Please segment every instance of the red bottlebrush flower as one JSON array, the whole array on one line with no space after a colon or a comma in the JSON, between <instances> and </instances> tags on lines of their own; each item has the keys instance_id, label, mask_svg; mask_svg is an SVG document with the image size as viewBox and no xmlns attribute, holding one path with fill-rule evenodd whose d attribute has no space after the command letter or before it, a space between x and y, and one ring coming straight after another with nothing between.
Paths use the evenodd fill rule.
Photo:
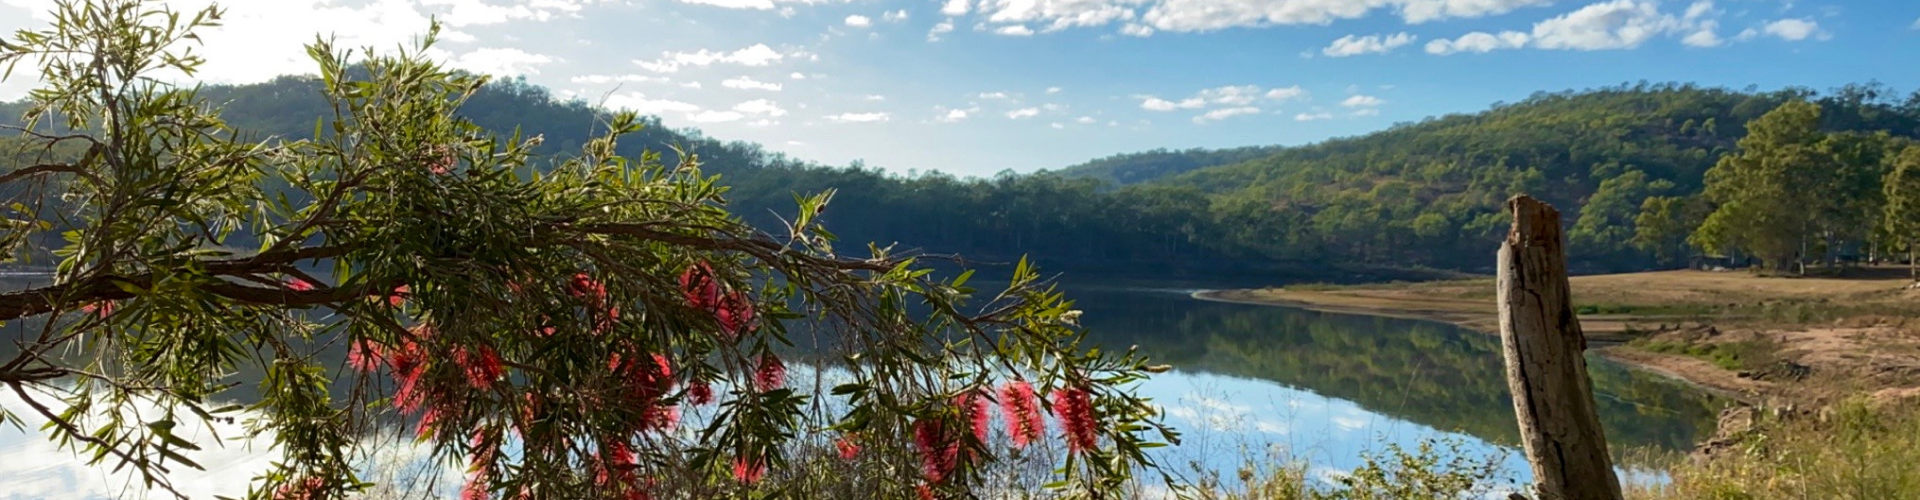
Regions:
<instances>
[{"instance_id":1,"label":"red bottlebrush flower","mask_svg":"<svg viewBox=\"0 0 1920 500\"><path fill-rule=\"evenodd\" d=\"M504 370L501 358L493 348L482 346L476 349L456 348L453 353L454 362L461 367L470 386L476 389L485 390L490 388L494 382L504 376Z\"/></svg>"},{"instance_id":2,"label":"red bottlebrush flower","mask_svg":"<svg viewBox=\"0 0 1920 500\"><path fill-rule=\"evenodd\" d=\"M533 392L524 393L524 404L520 407L519 412L520 422L516 425L524 433L526 428L530 428L533 424L543 416L542 399Z\"/></svg>"},{"instance_id":3,"label":"red bottlebrush flower","mask_svg":"<svg viewBox=\"0 0 1920 500\"><path fill-rule=\"evenodd\" d=\"M1023 448L1030 443L1037 442L1043 437L1045 425L1034 389L1029 383L1023 380L1016 380L1004 384L1000 391L1000 404L1008 426L1007 430L1015 447Z\"/></svg>"},{"instance_id":4,"label":"red bottlebrush flower","mask_svg":"<svg viewBox=\"0 0 1920 500\"><path fill-rule=\"evenodd\" d=\"M685 397L687 402L692 405L697 406L705 405L714 402L715 396L712 387L707 381L691 381L687 387Z\"/></svg>"},{"instance_id":5,"label":"red bottlebrush flower","mask_svg":"<svg viewBox=\"0 0 1920 500\"><path fill-rule=\"evenodd\" d=\"M727 338L736 338L753 329L754 308L750 298L736 290L726 294L719 299L718 307L715 311L716 319Z\"/></svg>"},{"instance_id":6,"label":"red bottlebrush flower","mask_svg":"<svg viewBox=\"0 0 1920 500\"><path fill-rule=\"evenodd\" d=\"M919 420L914 423L915 450L920 454L923 464L923 474L929 482L938 483L948 478L957 467L960 446L955 437L943 422L937 419L928 418Z\"/></svg>"},{"instance_id":7,"label":"red bottlebrush flower","mask_svg":"<svg viewBox=\"0 0 1920 500\"><path fill-rule=\"evenodd\" d=\"M764 459L757 459L736 458L734 462L733 475L735 479L748 484L754 483L758 481L764 476L767 466Z\"/></svg>"},{"instance_id":8,"label":"red bottlebrush flower","mask_svg":"<svg viewBox=\"0 0 1920 500\"><path fill-rule=\"evenodd\" d=\"M272 500L317 500L325 487L325 479L318 477L307 477L300 479L286 482L276 489Z\"/></svg>"},{"instance_id":9,"label":"red bottlebrush flower","mask_svg":"<svg viewBox=\"0 0 1920 500\"><path fill-rule=\"evenodd\" d=\"M397 379L411 378L421 367L425 362L425 358L421 348L414 342L409 340L403 343L400 348L384 352L385 360L392 375Z\"/></svg>"},{"instance_id":10,"label":"red bottlebrush flower","mask_svg":"<svg viewBox=\"0 0 1920 500\"><path fill-rule=\"evenodd\" d=\"M841 437L835 441L835 446L840 457L845 460L852 460L857 457L862 447L857 443L851 435L847 435Z\"/></svg>"},{"instance_id":11,"label":"red bottlebrush flower","mask_svg":"<svg viewBox=\"0 0 1920 500\"><path fill-rule=\"evenodd\" d=\"M1083 388L1076 387L1065 389L1058 389L1053 392L1053 401L1055 413L1058 417L1070 451L1085 451L1097 448L1098 436L1089 392Z\"/></svg>"},{"instance_id":12,"label":"red bottlebrush flower","mask_svg":"<svg viewBox=\"0 0 1920 500\"><path fill-rule=\"evenodd\" d=\"M670 431L677 427L680 416L680 408L676 405L655 405L646 408L642 414L643 426L647 430Z\"/></svg>"},{"instance_id":13,"label":"red bottlebrush flower","mask_svg":"<svg viewBox=\"0 0 1920 500\"><path fill-rule=\"evenodd\" d=\"M916 494L920 500L935 500L936 497L934 492L930 485L923 483L916 485Z\"/></svg>"},{"instance_id":14,"label":"red bottlebrush flower","mask_svg":"<svg viewBox=\"0 0 1920 500\"><path fill-rule=\"evenodd\" d=\"M698 262L684 270L679 279L682 292L689 305L693 308L712 311L719 305L719 292L720 288L714 272L707 262Z\"/></svg>"},{"instance_id":15,"label":"red bottlebrush flower","mask_svg":"<svg viewBox=\"0 0 1920 500\"><path fill-rule=\"evenodd\" d=\"M786 370L784 363L776 355L768 354L760 357L754 376L753 382L756 389L762 392L775 390L784 386Z\"/></svg>"},{"instance_id":16,"label":"red bottlebrush flower","mask_svg":"<svg viewBox=\"0 0 1920 500\"><path fill-rule=\"evenodd\" d=\"M452 148L445 145L436 145L431 148L430 153L431 157L428 160L427 167L430 172L436 175L444 175L450 173L457 163L457 159Z\"/></svg>"},{"instance_id":17,"label":"red bottlebrush flower","mask_svg":"<svg viewBox=\"0 0 1920 500\"><path fill-rule=\"evenodd\" d=\"M603 303L608 295L604 284L585 273L581 272L574 275L568 285L568 291L573 297L587 300L596 305Z\"/></svg>"},{"instance_id":18,"label":"red bottlebrush flower","mask_svg":"<svg viewBox=\"0 0 1920 500\"><path fill-rule=\"evenodd\" d=\"M956 396L954 403L959 409L962 415L969 423L971 431L979 441L985 442L988 438L990 415L990 396L982 390L971 390Z\"/></svg>"},{"instance_id":19,"label":"red bottlebrush flower","mask_svg":"<svg viewBox=\"0 0 1920 500\"><path fill-rule=\"evenodd\" d=\"M316 288L315 284L303 278L294 277L286 282L286 287L291 290L296 291L310 291Z\"/></svg>"},{"instance_id":20,"label":"red bottlebrush flower","mask_svg":"<svg viewBox=\"0 0 1920 500\"><path fill-rule=\"evenodd\" d=\"M597 335L603 335L614 328L619 317L619 309L616 305L608 308L605 313L596 318L593 333Z\"/></svg>"},{"instance_id":21,"label":"red bottlebrush flower","mask_svg":"<svg viewBox=\"0 0 1920 500\"><path fill-rule=\"evenodd\" d=\"M397 307L402 305L410 294L410 285L400 285L391 292L387 298L388 303L392 306Z\"/></svg>"},{"instance_id":22,"label":"red bottlebrush flower","mask_svg":"<svg viewBox=\"0 0 1920 500\"><path fill-rule=\"evenodd\" d=\"M347 360L350 367L362 373L370 373L376 370L382 365L386 363L384 349L379 345L368 339L359 339L350 342L347 356Z\"/></svg>"},{"instance_id":23,"label":"red bottlebrush flower","mask_svg":"<svg viewBox=\"0 0 1920 500\"><path fill-rule=\"evenodd\" d=\"M421 438L425 438L434 431L436 426L443 417L441 408L429 405L417 424L416 431L417 437Z\"/></svg>"},{"instance_id":24,"label":"red bottlebrush flower","mask_svg":"<svg viewBox=\"0 0 1920 500\"><path fill-rule=\"evenodd\" d=\"M102 318L112 315L117 306L115 301L100 301L83 305L80 309L84 312L92 314Z\"/></svg>"},{"instance_id":25,"label":"red bottlebrush flower","mask_svg":"<svg viewBox=\"0 0 1920 500\"><path fill-rule=\"evenodd\" d=\"M468 475L465 483L463 484L460 496L460 500L489 500L490 496L486 484L487 480L486 475L482 472L477 472Z\"/></svg>"}]
</instances>

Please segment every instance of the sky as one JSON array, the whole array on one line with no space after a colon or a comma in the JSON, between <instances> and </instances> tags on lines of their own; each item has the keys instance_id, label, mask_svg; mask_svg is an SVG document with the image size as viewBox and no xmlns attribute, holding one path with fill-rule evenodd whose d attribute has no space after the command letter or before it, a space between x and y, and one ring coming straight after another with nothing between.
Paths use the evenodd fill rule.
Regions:
<instances>
[{"instance_id":1,"label":"sky","mask_svg":"<svg viewBox=\"0 0 1920 500\"><path fill-rule=\"evenodd\" d=\"M347 46L393 51L416 40L436 18L444 28L430 55L466 70L525 79L564 97L661 116L668 127L697 129L714 138L751 141L795 157L835 165L857 161L899 173L940 170L966 176L1060 168L1099 157L1148 149L1303 144L1524 99L1530 94L1638 82L1688 82L1733 88L1802 86L1821 89L1874 79L1904 92L1920 86L1920 0L749 0L231 0L223 26L202 33L208 64L197 77L213 83L249 83L314 69L301 47L324 34ZM0 31L45 28L52 0L0 0ZM0 83L0 100L18 99L37 82L30 73ZM206 0L169 2L176 10L202 7Z\"/></svg>"}]
</instances>

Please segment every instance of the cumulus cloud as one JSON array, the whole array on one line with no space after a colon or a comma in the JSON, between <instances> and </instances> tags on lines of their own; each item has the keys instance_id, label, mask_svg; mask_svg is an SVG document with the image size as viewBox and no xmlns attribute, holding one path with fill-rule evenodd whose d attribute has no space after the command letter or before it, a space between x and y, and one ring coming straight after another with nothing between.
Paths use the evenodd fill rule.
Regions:
<instances>
[{"instance_id":1,"label":"cumulus cloud","mask_svg":"<svg viewBox=\"0 0 1920 500\"><path fill-rule=\"evenodd\" d=\"M850 27L863 28L871 26L872 23L871 18L861 15L849 15L844 20L844 24Z\"/></svg>"},{"instance_id":2,"label":"cumulus cloud","mask_svg":"<svg viewBox=\"0 0 1920 500\"><path fill-rule=\"evenodd\" d=\"M721 81L722 86L730 88L750 90L757 90L778 91L782 90L783 85L779 83L767 82L758 81L749 77L742 76Z\"/></svg>"},{"instance_id":3,"label":"cumulus cloud","mask_svg":"<svg viewBox=\"0 0 1920 500\"><path fill-rule=\"evenodd\" d=\"M1324 120L1333 118L1333 114L1326 112L1316 112L1312 113L1300 113L1295 115L1294 119L1297 121L1311 121Z\"/></svg>"},{"instance_id":4,"label":"cumulus cloud","mask_svg":"<svg viewBox=\"0 0 1920 500\"><path fill-rule=\"evenodd\" d=\"M848 112L839 114L826 116L825 118L831 121L843 123L864 123L885 122L890 120L890 114L885 112L877 112L855 113Z\"/></svg>"},{"instance_id":5,"label":"cumulus cloud","mask_svg":"<svg viewBox=\"0 0 1920 500\"><path fill-rule=\"evenodd\" d=\"M903 9L892 11L884 12L882 18L888 22L899 22L907 20L909 17L909 13Z\"/></svg>"},{"instance_id":6,"label":"cumulus cloud","mask_svg":"<svg viewBox=\"0 0 1920 500\"><path fill-rule=\"evenodd\" d=\"M729 52L718 52L704 49L694 52L664 52L660 58L652 60L634 60L633 62L647 70L666 73L677 72L682 68L692 66L701 67L719 64L732 64L744 66L767 66L786 58L789 54L783 54L764 44L757 44Z\"/></svg>"},{"instance_id":7,"label":"cumulus cloud","mask_svg":"<svg viewBox=\"0 0 1920 500\"><path fill-rule=\"evenodd\" d=\"M798 72L794 72L789 75L789 79L798 80L804 80L808 78L805 74Z\"/></svg>"},{"instance_id":8,"label":"cumulus cloud","mask_svg":"<svg viewBox=\"0 0 1920 500\"><path fill-rule=\"evenodd\" d=\"M651 99L640 93L635 92L608 96L604 103L608 108L630 110L643 115L662 115L668 113L690 113L699 111L700 107L694 104L666 99Z\"/></svg>"},{"instance_id":9,"label":"cumulus cloud","mask_svg":"<svg viewBox=\"0 0 1920 500\"><path fill-rule=\"evenodd\" d=\"M1430 41L1425 47L1426 53L1444 55L1462 52L1474 52L1483 53L1501 49L1516 49L1524 47L1532 37L1528 34L1514 31L1505 31L1497 35L1483 32L1473 32L1451 40L1444 39Z\"/></svg>"},{"instance_id":10,"label":"cumulus cloud","mask_svg":"<svg viewBox=\"0 0 1920 500\"><path fill-rule=\"evenodd\" d=\"M1255 85L1239 85L1218 87L1200 90L1191 96L1177 100L1165 99L1150 95L1133 96L1141 101L1140 107L1144 110L1165 112L1183 109L1198 109L1214 106L1223 106L1244 107L1263 99L1275 101L1284 101L1302 97L1307 93L1298 86L1279 88L1267 90Z\"/></svg>"},{"instance_id":11,"label":"cumulus cloud","mask_svg":"<svg viewBox=\"0 0 1920 500\"><path fill-rule=\"evenodd\" d=\"M995 91L997 92L985 92L977 94L976 97L980 99L999 100L1006 100L1012 97L1006 92Z\"/></svg>"},{"instance_id":12,"label":"cumulus cloud","mask_svg":"<svg viewBox=\"0 0 1920 500\"><path fill-rule=\"evenodd\" d=\"M1354 35L1347 35L1334 41L1328 46L1322 49L1322 54L1331 57L1344 57L1368 54L1385 53L1414 41L1417 37L1405 32L1386 36L1378 35L1370 35L1362 37Z\"/></svg>"},{"instance_id":13,"label":"cumulus cloud","mask_svg":"<svg viewBox=\"0 0 1920 500\"><path fill-rule=\"evenodd\" d=\"M1222 108L1209 111L1192 119L1195 124L1203 124L1224 119L1229 117L1259 113L1260 109L1256 107L1249 107L1236 107Z\"/></svg>"},{"instance_id":14,"label":"cumulus cloud","mask_svg":"<svg viewBox=\"0 0 1920 500\"><path fill-rule=\"evenodd\" d=\"M1054 87L1049 87L1045 89L1045 94L1056 94L1062 91L1062 88L1056 86Z\"/></svg>"},{"instance_id":15,"label":"cumulus cloud","mask_svg":"<svg viewBox=\"0 0 1920 500\"><path fill-rule=\"evenodd\" d=\"M582 75L571 77L569 81L575 84L637 83L656 83L667 82L667 78L658 76L629 74L623 75Z\"/></svg>"},{"instance_id":16,"label":"cumulus cloud","mask_svg":"<svg viewBox=\"0 0 1920 500\"><path fill-rule=\"evenodd\" d=\"M1032 29L1024 25L1016 25L1001 26L992 31L996 34L1011 36L1030 36L1035 33Z\"/></svg>"},{"instance_id":17,"label":"cumulus cloud","mask_svg":"<svg viewBox=\"0 0 1920 500\"><path fill-rule=\"evenodd\" d=\"M1034 117L1040 113L1040 109L1036 108L1020 108L1006 113L1006 116L1010 119L1022 119Z\"/></svg>"},{"instance_id":18,"label":"cumulus cloud","mask_svg":"<svg viewBox=\"0 0 1920 500\"><path fill-rule=\"evenodd\" d=\"M1763 26L1762 33L1788 41L1799 41L1814 37L1826 35L1820 29L1818 23L1810 18L1803 19L1782 19L1770 22Z\"/></svg>"},{"instance_id":19,"label":"cumulus cloud","mask_svg":"<svg viewBox=\"0 0 1920 500\"><path fill-rule=\"evenodd\" d=\"M772 117L778 117L786 115L787 111L776 103L766 99L756 99L739 103L732 107L733 111L751 115L758 115Z\"/></svg>"},{"instance_id":20,"label":"cumulus cloud","mask_svg":"<svg viewBox=\"0 0 1920 500\"><path fill-rule=\"evenodd\" d=\"M687 118L691 121L698 123L720 123L736 121L744 117L743 113L732 111L706 110L688 114Z\"/></svg>"},{"instance_id":21,"label":"cumulus cloud","mask_svg":"<svg viewBox=\"0 0 1920 500\"><path fill-rule=\"evenodd\" d=\"M1148 36L1157 31L1184 32L1202 32L1241 27L1258 27L1278 25L1324 25L1339 20L1362 18L1377 10L1394 10L1406 23L1415 24L1450 18L1469 18L1500 14L1524 7L1549 4L1552 0L980 0L974 10L988 22L996 24L1035 23L1043 26L1043 31L1120 24L1120 33L1132 36ZM942 10L951 17L968 13L964 0L951 0L948 5L961 4L958 9Z\"/></svg>"},{"instance_id":22,"label":"cumulus cloud","mask_svg":"<svg viewBox=\"0 0 1920 500\"><path fill-rule=\"evenodd\" d=\"M955 123L967 119L971 114L971 110L961 109L949 109L935 118L935 120L946 123Z\"/></svg>"},{"instance_id":23,"label":"cumulus cloud","mask_svg":"<svg viewBox=\"0 0 1920 500\"><path fill-rule=\"evenodd\" d=\"M676 0L684 3L734 9L767 10L779 8L783 17L791 17L794 13L792 7L779 4L811 4L822 3L821 0Z\"/></svg>"},{"instance_id":24,"label":"cumulus cloud","mask_svg":"<svg viewBox=\"0 0 1920 500\"><path fill-rule=\"evenodd\" d=\"M1375 107L1385 104L1385 101L1377 97L1365 95L1353 95L1342 101L1340 106L1352 108Z\"/></svg>"},{"instance_id":25,"label":"cumulus cloud","mask_svg":"<svg viewBox=\"0 0 1920 500\"><path fill-rule=\"evenodd\" d=\"M931 42L940 40L942 34L948 33L954 31L954 24L952 20L948 19L934 25L929 31L926 39Z\"/></svg>"},{"instance_id":26,"label":"cumulus cloud","mask_svg":"<svg viewBox=\"0 0 1920 500\"><path fill-rule=\"evenodd\" d=\"M943 5L941 9L942 14L948 16L962 16L967 14L970 9L970 4L969 0L947 0Z\"/></svg>"},{"instance_id":27,"label":"cumulus cloud","mask_svg":"<svg viewBox=\"0 0 1920 500\"><path fill-rule=\"evenodd\" d=\"M1093 124L1097 122L1097 120L1089 116L1083 116L1076 118L1075 122L1081 124Z\"/></svg>"},{"instance_id":28,"label":"cumulus cloud","mask_svg":"<svg viewBox=\"0 0 1920 500\"><path fill-rule=\"evenodd\" d=\"M539 67L558 60L545 55L531 53L515 48L483 48L462 54L448 61L449 66L484 74L504 76L534 75L539 73Z\"/></svg>"}]
</instances>

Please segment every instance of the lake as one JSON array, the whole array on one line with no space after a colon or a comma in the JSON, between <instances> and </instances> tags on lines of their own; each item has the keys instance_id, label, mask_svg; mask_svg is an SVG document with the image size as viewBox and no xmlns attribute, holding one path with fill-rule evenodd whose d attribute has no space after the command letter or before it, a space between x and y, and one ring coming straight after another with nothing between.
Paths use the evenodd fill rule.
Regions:
<instances>
[{"instance_id":1,"label":"lake","mask_svg":"<svg viewBox=\"0 0 1920 500\"><path fill-rule=\"evenodd\" d=\"M1133 345L1175 369L1140 385L1139 392L1164 407L1166 418L1186 435L1184 445L1165 449L1161 458L1177 468L1217 471L1230 479L1247 458L1285 457L1308 462L1313 476L1324 477L1359 466L1363 454L1383 450L1389 442L1410 448L1426 438L1453 438L1472 454L1502 454L1510 480L1524 482L1528 472L1522 455L1512 447L1519 442L1496 337L1434 322L1324 313L1288 308L1209 302L1189 298L1196 288L1242 284L1146 282L1116 283L1066 280L1062 287L1083 311L1091 342L1114 349ZM1596 400L1614 450L1632 447L1685 450L1711 428L1721 402L1677 382L1596 359L1591 361ZM118 492L141 496L126 478L86 466L33 431L41 421L27 417L25 431L0 426L0 462L8 473L0 479L0 498L107 498ZM236 495L269 459L235 443L195 456L209 471L180 475L184 489L197 493ZM0 406L19 416L20 402L9 394L0 397ZM398 454L418 457L418 450L398 450Z\"/></svg>"}]
</instances>

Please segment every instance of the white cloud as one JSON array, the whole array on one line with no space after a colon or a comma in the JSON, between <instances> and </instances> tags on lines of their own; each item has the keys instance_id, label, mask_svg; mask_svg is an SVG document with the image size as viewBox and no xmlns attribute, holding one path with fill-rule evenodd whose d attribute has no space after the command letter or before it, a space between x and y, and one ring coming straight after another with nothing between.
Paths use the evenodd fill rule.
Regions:
<instances>
[{"instance_id":1,"label":"white cloud","mask_svg":"<svg viewBox=\"0 0 1920 500\"><path fill-rule=\"evenodd\" d=\"M823 0L676 0L684 3L734 9L773 10L778 4L789 3L810 4L823 3ZM780 14L784 17L791 17L797 13L791 6L780 6Z\"/></svg>"},{"instance_id":2,"label":"white cloud","mask_svg":"<svg viewBox=\"0 0 1920 500\"><path fill-rule=\"evenodd\" d=\"M937 41L941 39L940 35L954 31L954 24L952 20L948 19L934 25L929 31L927 37L928 42Z\"/></svg>"},{"instance_id":3,"label":"white cloud","mask_svg":"<svg viewBox=\"0 0 1920 500\"><path fill-rule=\"evenodd\" d=\"M971 111L960 109L950 109L940 116L936 117L936 120L945 123L955 123L967 119L970 115Z\"/></svg>"},{"instance_id":4,"label":"white cloud","mask_svg":"<svg viewBox=\"0 0 1920 500\"><path fill-rule=\"evenodd\" d=\"M545 55L531 53L515 48L484 48L459 55L448 62L449 66L484 74L503 76L535 75L540 73L538 67L558 60Z\"/></svg>"},{"instance_id":5,"label":"white cloud","mask_svg":"<svg viewBox=\"0 0 1920 500\"><path fill-rule=\"evenodd\" d=\"M1038 115L1041 111L1037 108L1022 108L1006 113L1006 116L1010 119L1021 119L1030 118Z\"/></svg>"},{"instance_id":6,"label":"white cloud","mask_svg":"<svg viewBox=\"0 0 1920 500\"><path fill-rule=\"evenodd\" d=\"M620 83L661 83L669 80L665 77L631 74L625 75L582 75L571 77L569 81L575 84L595 84Z\"/></svg>"},{"instance_id":7,"label":"white cloud","mask_svg":"<svg viewBox=\"0 0 1920 500\"><path fill-rule=\"evenodd\" d=\"M902 9L893 11L885 12L882 17L886 22L899 22L907 20L909 18L909 14L906 10Z\"/></svg>"},{"instance_id":8,"label":"white cloud","mask_svg":"<svg viewBox=\"0 0 1920 500\"><path fill-rule=\"evenodd\" d=\"M753 115L762 115L770 117L777 117L786 115L787 111L774 102L766 99L757 99L739 103L732 107L732 111Z\"/></svg>"},{"instance_id":9,"label":"white cloud","mask_svg":"<svg viewBox=\"0 0 1920 500\"><path fill-rule=\"evenodd\" d=\"M870 101L883 101L887 98L883 95L875 94L869 94L864 96L864 99Z\"/></svg>"},{"instance_id":10,"label":"white cloud","mask_svg":"<svg viewBox=\"0 0 1920 500\"><path fill-rule=\"evenodd\" d=\"M750 90L759 90L778 91L782 90L783 85L779 83L767 82L762 82L748 77L742 76L721 81L722 86L730 88Z\"/></svg>"},{"instance_id":11,"label":"white cloud","mask_svg":"<svg viewBox=\"0 0 1920 500\"><path fill-rule=\"evenodd\" d=\"M1814 37L1823 37L1827 35L1819 29L1818 23L1810 18L1804 19L1781 19L1767 23L1762 29L1763 33L1788 41L1799 41Z\"/></svg>"},{"instance_id":12,"label":"white cloud","mask_svg":"<svg viewBox=\"0 0 1920 500\"><path fill-rule=\"evenodd\" d=\"M1681 42L1688 47L1716 47L1724 44L1725 40L1716 33L1718 26L1717 21L1705 21L1700 23L1698 28L1684 37Z\"/></svg>"},{"instance_id":13,"label":"white cloud","mask_svg":"<svg viewBox=\"0 0 1920 500\"><path fill-rule=\"evenodd\" d=\"M1075 122L1081 124L1092 124L1097 122L1097 120L1089 116L1081 116L1076 119Z\"/></svg>"},{"instance_id":14,"label":"white cloud","mask_svg":"<svg viewBox=\"0 0 1920 500\"><path fill-rule=\"evenodd\" d=\"M1326 112L1318 112L1314 113L1304 113L1296 114L1294 118L1297 121L1309 121L1324 120L1333 118L1333 114Z\"/></svg>"},{"instance_id":15,"label":"white cloud","mask_svg":"<svg viewBox=\"0 0 1920 500\"><path fill-rule=\"evenodd\" d=\"M699 89L703 88L703 84L698 81L689 81L680 84L681 87L693 89Z\"/></svg>"},{"instance_id":16,"label":"white cloud","mask_svg":"<svg viewBox=\"0 0 1920 500\"><path fill-rule=\"evenodd\" d=\"M1156 32L1154 28L1141 24L1130 23L1125 25L1120 29L1120 33L1124 35L1136 37L1145 37L1150 36Z\"/></svg>"},{"instance_id":17,"label":"white cloud","mask_svg":"<svg viewBox=\"0 0 1920 500\"><path fill-rule=\"evenodd\" d=\"M1920 18L1917 18L1910 26L1909 24L1909 29L1920 30Z\"/></svg>"},{"instance_id":18,"label":"white cloud","mask_svg":"<svg viewBox=\"0 0 1920 500\"><path fill-rule=\"evenodd\" d=\"M941 9L942 14L948 16L959 16L966 15L970 9L970 4L969 0L947 0L943 5Z\"/></svg>"},{"instance_id":19,"label":"white cloud","mask_svg":"<svg viewBox=\"0 0 1920 500\"><path fill-rule=\"evenodd\" d=\"M994 29L993 32L997 34L1011 36L1029 36L1035 33L1033 30L1024 25L1009 25Z\"/></svg>"},{"instance_id":20,"label":"white cloud","mask_svg":"<svg viewBox=\"0 0 1920 500\"><path fill-rule=\"evenodd\" d=\"M1328 46L1322 49L1321 53L1330 57L1344 57L1367 54L1385 53L1414 41L1417 37L1405 32L1401 32L1389 36L1371 35L1363 37L1348 35L1335 40Z\"/></svg>"},{"instance_id":21,"label":"white cloud","mask_svg":"<svg viewBox=\"0 0 1920 500\"><path fill-rule=\"evenodd\" d=\"M719 123L736 121L744 117L743 113L732 111L707 110L689 114L688 119L697 123Z\"/></svg>"},{"instance_id":22,"label":"white cloud","mask_svg":"<svg viewBox=\"0 0 1920 500\"><path fill-rule=\"evenodd\" d=\"M635 92L608 96L604 104L609 108L630 110L643 115L661 115L667 113L690 113L699 111L700 107L690 103L665 99L649 99L643 94Z\"/></svg>"},{"instance_id":23,"label":"white cloud","mask_svg":"<svg viewBox=\"0 0 1920 500\"><path fill-rule=\"evenodd\" d=\"M1415 24L1442 19L1479 17L1505 13L1522 7L1548 4L1553 0L980 0L978 9L988 22L997 24L1038 23L1045 25L1045 32L1074 27L1100 26L1121 23L1120 33L1132 36L1147 36L1156 31L1202 32L1239 27L1260 27L1278 25L1325 25L1337 20L1361 18L1376 10L1386 9L1395 10L1406 23ZM946 12L953 16L965 14L967 9L954 9Z\"/></svg>"},{"instance_id":24,"label":"white cloud","mask_svg":"<svg viewBox=\"0 0 1920 500\"><path fill-rule=\"evenodd\" d=\"M798 80L804 80L808 78L805 74L798 72L794 72L789 75L789 79Z\"/></svg>"},{"instance_id":25,"label":"white cloud","mask_svg":"<svg viewBox=\"0 0 1920 500\"><path fill-rule=\"evenodd\" d=\"M1481 32L1473 32L1452 40L1434 40L1425 45L1425 51L1431 54L1444 55L1462 52L1472 52L1483 53L1500 49L1516 49L1524 47L1532 37L1526 33L1514 31L1504 31L1497 35Z\"/></svg>"},{"instance_id":26,"label":"white cloud","mask_svg":"<svg viewBox=\"0 0 1920 500\"><path fill-rule=\"evenodd\" d=\"M1371 116L1376 116L1380 114L1379 110L1375 108L1365 108L1357 110L1352 113L1352 116L1358 117Z\"/></svg>"},{"instance_id":27,"label":"white cloud","mask_svg":"<svg viewBox=\"0 0 1920 500\"><path fill-rule=\"evenodd\" d=\"M871 26L872 22L869 17L860 15L849 15L844 20L844 24L850 27L863 28Z\"/></svg>"},{"instance_id":28,"label":"white cloud","mask_svg":"<svg viewBox=\"0 0 1920 500\"><path fill-rule=\"evenodd\" d=\"M1064 124L1057 122L1049 123L1049 127L1055 129L1063 129L1065 128Z\"/></svg>"},{"instance_id":29,"label":"white cloud","mask_svg":"<svg viewBox=\"0 0 1920 500\"><path fill-rule=\"evenodd\" d=\"M1193 118L1192 121L1197 124L1204 124L1209 122L1216 121L1235 116L1260 113L1260 109L1256 107L1231 107L1212 110Z\"/></svg>"},{"instance_id":30,"label":"white cloud","mask_svg":"<svg viewBox=\"0 0 1920 500\"><path fill-rule=\"evenodd\" d=\"M826 116L826 119L836 122L847 123L862 123L885 122L890 120L890 114L885 112L852 113L852 112Z\"/></svg>"},{"instance_id":31,"label":"white cloud","mask_svg":"<svg viewBox=\"0 0 1920 500\"><path fill-rule=\"evenodd\" d=\"M1533 46L1544 49L1585 50L1620 49L1634 48L1657 35L1675 29L1678 25L1678 20L1660 13L1655 0L1615 0L1592 4L1572 12L1536 24L1531 35Z\"/></svg>"},{"instance_id":32,"label":"white cloud","mask_svg":"<svg viewBox=\"0 0 1920 500\"><path fill-rule=\"evenodd\" d=\"M1272 89L1266 92L1265 98L1272 100L1283 101L1303 97L1307 94L1300 86L1294 86Z\"/></svg>"},{"instance_id":33,"label":"white cloud","mask_svg":"<svg viewBox=\"0 0 1920 500\"><path fill-rule=\"evenodd\" d=\"M1048 87L1045 91L1046 94L1056 94L1062 91L1062 87Z\"/></svg>"},{"instance_id":34,"label":"white cloud","mask_svg":"<svg viewBox=\"0 0 1920 500\"><path fill-rule=\"evenodd\" d=\"M779 52L764 44L756 44L730 52L718 52L702 49L696 52L664 52L660 58L651 61L633 60L635 64L651 71L671 73L688 66L708 66L716 64L734 64L744 66L766 66L782 60L789 56Z\"/></svg>"},{"instance_id":35,"label":"white cloud","mask_svg":"<svg viewBox=\"0 0 1920 500\"><path fill-rule=\"evenodd\" d=\"M1344 107L1354 108L1369 107L1375 107L1385 104L1385 101L1377 97L1364 95L1353 95L1341 102L1340 105Z\"/></svg>"},{"instance_id":36,"label":"white cloud","mask_svg":"<svg viewBox=\"0 0 1920 500\"><path fill-rule=\"evenodd\" d=\"M999 100L1006 100L1012 97L1006 92L997 92L985 92L977 94L976 97L980 99Z\"/></svg>"},{"instance_id":37,"label":"white cloud","mask_svg":"<svg viewBox=\"0 0 1920 500\"><path fill-rule=\"evenodd\" d=\"M1200 90L1191 96L1177 101L1165 99L1150 95L1137 95L1133 97L1141 100L1140 107L1145 110L1165 112L1180 109L1197 109L1213 106L1245 107L1263 98L1275 101L1284 101L1302 97L1307 93L1297 86L1263 90L1261 86L1247 85L1234 86L1230 85Z\"/></svg>"}]
</instances>

